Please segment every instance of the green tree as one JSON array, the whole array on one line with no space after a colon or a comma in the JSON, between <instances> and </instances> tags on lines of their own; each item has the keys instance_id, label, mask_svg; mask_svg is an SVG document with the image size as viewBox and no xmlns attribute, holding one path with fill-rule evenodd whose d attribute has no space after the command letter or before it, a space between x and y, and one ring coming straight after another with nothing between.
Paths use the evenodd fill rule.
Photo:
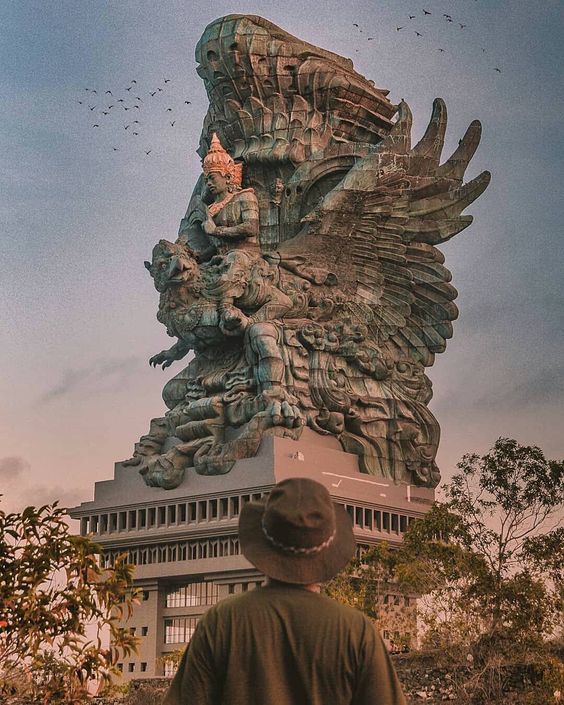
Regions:
<instances>
[{"instance_id":1,"label":"green tree","mask_svg":"<svg viewBox=\"0 0 564 705\"><path fill-rule=\"evenodd\" d=\"M429 607L420 614L427 629L427 640L430 645L451 648L458 642L465 647L480 645L484 648L515 650L519 645L526 646L552 633L562 614L563 529L555 526L564 501L564 462L547 460L538 447L519 445L515 440L500 438L486 455L466 454L457 465L458 471L444 489L447 501L434 505L426 516L410 525L400 549L376 547L328 586L332 595L361 609L378 622L381 618L381 607L375 597L384 584L394 584L404 594L417 593Z\"/></svg>"},{"instance_id":2,"label":"green tree","mask_svg":"<svg viewBox=\"0 0 564 705\"><path fill-rule=\"evenodd\" d=\"M6 513L0 510L0 701L7 705L24 701L54 705L68 705L83 702L92 682L107 683L117 671L116 665L120 657L135 651L136 639L119 625L119 620L130 613L137 598L132 586L132 568L122 557L111 569L103 567L101 561L102 548L87 538L71 534L65 510L55 504L37 508L28 506L22 513Z\"/></svg>"}]
</instances>

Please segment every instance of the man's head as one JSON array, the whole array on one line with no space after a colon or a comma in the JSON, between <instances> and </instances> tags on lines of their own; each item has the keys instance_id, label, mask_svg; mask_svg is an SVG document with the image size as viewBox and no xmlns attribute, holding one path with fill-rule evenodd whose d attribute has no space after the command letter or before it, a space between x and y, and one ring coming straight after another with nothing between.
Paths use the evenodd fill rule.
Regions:
<instances>
[{"instance_id":1,"label":"man's head","mask_svg":"<svg viewBox=\"0 0 564 705\"><path fill-rule=\"evenodd\" d=\"M255 567L272 579L293 584L304 585L323 582L333 577L349 562L355 552L355 541L349 516L343 507L333 503L326 488L318 482L305 478L291 478L280 482L271 491L266 501L246 503L241 512L239 523L239 534L242 552Z\"/></svg>"}]
</instances>

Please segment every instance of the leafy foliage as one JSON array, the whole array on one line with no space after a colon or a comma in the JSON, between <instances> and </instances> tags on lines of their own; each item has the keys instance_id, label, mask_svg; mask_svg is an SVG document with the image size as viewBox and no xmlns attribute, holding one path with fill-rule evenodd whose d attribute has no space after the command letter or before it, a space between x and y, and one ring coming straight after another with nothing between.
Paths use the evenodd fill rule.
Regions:
<instances>
[{"instance_id":1,"label":"leafy foliage","mask_svg":"<svg viewBox=\"0 0 564 705\"><path fill-rule=\"evenodd\" d=\"M378 622L382 622L382 609L377 592L386 584L405 594L419 594L419 618L425 632L425 645L450 651L459 645L466 654L470 648L477 654L516 650L538 642L553 632L562 616L562 583L564 560L563 528L554 528L564 500L564 462L546 460L539 447L519 445L515 440L500 438L489 452L481 457L475 454L465 455L458 465L458 472L445 488L447 502L435 504L424 518L413 523L406 532L401 548L392 550L380 544L329 584L329 592L337 599L356 606Z\"/></svg>"},{"instance_id":2,"label":"leafy foliage","mask_svg":"<svg viewBox=\"0 0 564 705\"><path fill-rule=\"evenodd\" d=\"M109 682L120 657L132 653L136 647L136 638L118 625L120 619L128 615L137 599L132 586L132 567L121 557L110 570L101 566L101 547L86 537L72 535L66 519L66 511L55 504L38 508L28 507L21 513L0 513L0 701L7 704L26 701L56 705L82 703L92 682Z\"/></svg>"},{"instance_id":3,"label":"leafy foliage","mask_svg":"<svg viewBox=\"0 0 564 705\"><path fill-rule=\"evenodd\" d=\"M437 659L467 673L457 685L457 703L503 703L508 674L526 665L538 674L539 683L531 686L531 704L556 702L554 693L561 693L564 674L561 661L550 654L555 645L548 642L562 627L564 595L564 529L558 525L564 499L564 463L545 459L539 447L519 445L515 440L500 438L489 452L481 457L475 454L465 455L458 465L458 471L445 488L446 502L435 504L423 518L411 524L399 549L392 549L382 544L371 550L330 583L328 591L335 598L359 608L383 627L386 622L386 609L378 598L383 588L418 597L418 623L422 634L421 647Z\"/></svg>"}]
</instances>

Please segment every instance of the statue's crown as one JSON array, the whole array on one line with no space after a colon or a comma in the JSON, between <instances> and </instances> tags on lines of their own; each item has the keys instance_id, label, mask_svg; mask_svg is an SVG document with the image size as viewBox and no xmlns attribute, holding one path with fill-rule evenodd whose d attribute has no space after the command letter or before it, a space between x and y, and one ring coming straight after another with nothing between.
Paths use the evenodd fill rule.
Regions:
<instances>
[{"instance_id":1,"label":"statue's crown","mask_svg":"<svg viewBox=\"0 0 564 705\"><path fill-rule=\"evenodd\" d=\"M203 171L205 175L215 172L224 175L231 175L231 182L237 186L241 186L242 176L242 164L236 163L226 150L223 147L215 131L212 136L209 150L203 160Z\"/></svg>"}]
</instances>

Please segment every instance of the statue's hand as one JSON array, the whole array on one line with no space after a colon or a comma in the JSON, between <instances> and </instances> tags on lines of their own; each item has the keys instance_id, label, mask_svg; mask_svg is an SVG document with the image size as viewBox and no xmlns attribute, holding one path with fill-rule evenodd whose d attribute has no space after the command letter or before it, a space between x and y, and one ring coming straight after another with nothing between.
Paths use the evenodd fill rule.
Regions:
<instances>
[{"instance_id":1,"label":"statue's hand","mask_svg":"<svg viewBox=\"0 0 564 705\"><path fill-rule=\"evenodd\" d=\"M164 350L150 358L149 364L154 367L161 365L163 370L170 366L174 362L176 358L171 354L170 350Z\"/></svg>"},{"instance_id":2,"label":"statue's hand","mask_svg":"<svg viewBox=\"0 0 564 705\"><path fill-rule=\"evenodd\" d=\"M251 319L244 314L241 310L233 306L226 306L221 309L220 323L220 327L225 335L241 335L251 323Z\"/></svg>"},{"instance_id":3,"label":"statue's hand","mask_svg":"<svg viewBox=\"0 0 564 705\"><path fill-rule=\"evenodd\" d=\"M215 223L212 218L208 217L206 221L202 223L202 227L204 231L207 235L213 235L215 232L217 227Z\"/></svg>"}]
</instances>

